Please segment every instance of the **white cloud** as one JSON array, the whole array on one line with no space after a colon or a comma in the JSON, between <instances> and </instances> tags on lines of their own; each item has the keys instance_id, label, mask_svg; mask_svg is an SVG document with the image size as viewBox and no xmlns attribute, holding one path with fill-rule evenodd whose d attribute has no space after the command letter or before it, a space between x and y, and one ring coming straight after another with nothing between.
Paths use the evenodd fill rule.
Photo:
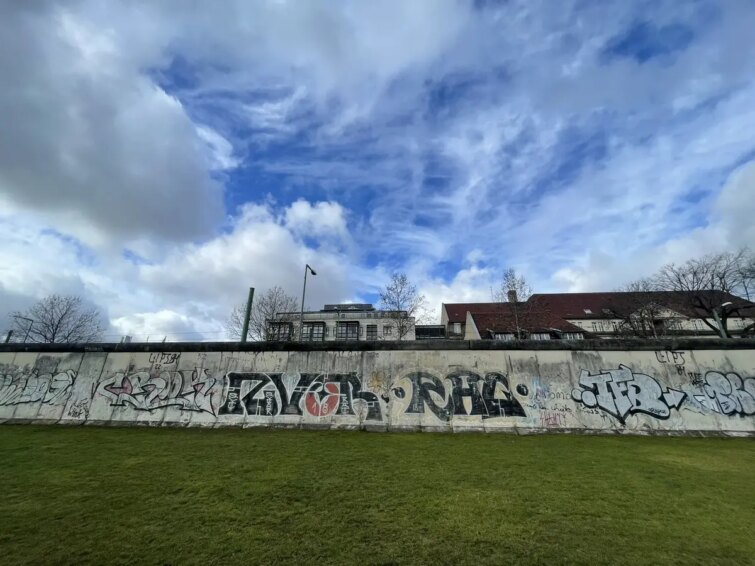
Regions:
<instances>
[{"instance_id":1,"label":"white cloud","mask_svg":"<svg viewBox=\"0 0 755 566\"><path fill-rule=\"evenodd\" d=\"M112 325L122 337L128 335L137 341L158 341L162 339L173 341L198 341L203 339L216 340L224 339L222 327L210 330L206 322L198 327L203 330L198 330L196 325L198 321L178 312L163 309L156 312L144 313L136 313L114 319Z\"/></svg>"},{"instance_id":2,"label":"white cloud","mask_svg":"<svg viewBox=\"0 0 755 566\"><path fill-rule=\"evenodd\" d=\"M711 253L736 250L744 246L755 247L755 231L751 220L755 215L755 161L751 161L738 169L730 175L712 207L712 211L705 225L656 244L629 248L623 253L607 253L593 249L585 256L572 262L571 266L562 268L554 273L552 285L571 292L609 290L629 281L651 275L664 264L673 262L680 263L692 258Z\"/></svg>"},{"instance_id":3,"label":"white cloud","mask_svg":"<svg viewBox=\"0 0 755 566\"><path fill-rule=\"evenodd\" d=\"M197 134L206 145L211 156L211 168L218 170L223 170L232 169L238 166L242 161L234 155L234 149L231 143L216 131L209 127L205 126L196 126Z\"/></svg>"},{"instance_id":4,"label":"white cloud","mask_svg":"<svg viewBox=\"0 0 755 566\"><path fill-rule=\"evenodd\" d=\"M285 223L288 228L298 235L311 238L316 237L342 237L346 235L347 229L345 214L340 204L333 202L318 202L313 205L304 199L299 199L288 207L285 214Z\"/></svg>"},{"instance_id":5,"label":"white cloud","mask_svg":"<svg viewBox=\"0 0 755 566\"><path fill-rule=\"evenodd\" d=\"M175 245L165 257L148 264L134 264L125 258L109 255L104 257L75 239L51 232L31 217L0 219L0 236L4 243L4 257L7 261L0 268L0 296L14 300L3 307L23 308L30 302L53 292L80 295L93 302L106 312L112 324L107 336L112 339L119 334L132 334L143 340L148 335L168 335L173 339L223 339L224 322L232 308L245 300L250 285L260 292L277 285L293 296L300 297L304 266L307 262L317 270L317 276L308 279L306 304L316 309L325 303L355 299L355 288L369 278L355 263L355 259L342 252L312 248L285 224L292 208L276 210L267 205L245 205L227 232L200 244Z\"/></svg>"},{"instance_id":6,"label":"white cloud","mask_svg":"<svg viewBox=\"0 0 755 566\"><path fill-rule=\"evenodd\" d=\"M0 7L0 103L5 116L0 135L0 199L4 262L0 269L0 300L13 306L51 292L81 293L107 309L116 332L216 332L231 306L243 300L250 285L262 289L278 284L298 297L305 262L319 271L308 287L311 306L373 294L394 268L409 272L437 311L441 301L488 300L491 282L504 266L518 267L539 291L604 289L653 271L660 263L755 242L752 224L753 166L744 167L723 186L731 169L753 157L755 44L750 40L753 6L728 3L707 14L697 5L660 4L647 14L631 3L535 2L484 3L485 13L458 1L324 2L228 2L223 9L180 2L81 2L61 5L16 2ZM670 56L645 61L604 55L605 45L645 18L659 25L678 23L691 29L691 44ZM250 201L231 217L225 216L224 202ZM225 195L222 186L233 174L243 180ZM120 255L124 247L142 257L128 261Z\"/></svg>"},{"instance_id":7,"label":"white cloud","mask_svg":"<svg viewBox=\"0 0 755 566\"><path fill-rule=\"evenodd\" d=\"M179 101L156 86L142 71L146 61L135 59L130 50L138 51L111 25L100 28L70 9L10 3L0 10L0 73L7 88L0 90L0 105L3 109L3 125L0 135L0 192L6 205L17 210L35 210L44 213L51 223L96 245L145 235L173 240L209 235L222 217L221 190L208 175L208 162L195 129Z\"/></svg>"}]
</instances>

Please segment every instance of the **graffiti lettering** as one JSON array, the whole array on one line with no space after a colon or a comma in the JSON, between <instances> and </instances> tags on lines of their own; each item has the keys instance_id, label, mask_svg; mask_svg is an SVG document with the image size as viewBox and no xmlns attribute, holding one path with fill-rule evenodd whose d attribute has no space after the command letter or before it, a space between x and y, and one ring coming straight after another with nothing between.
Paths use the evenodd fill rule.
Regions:
<instances>
[{"instance_id":1,"label":"graffiti lettering","mask_svg":"<svg viewBox=\"0 0 755 566\"><path fill-rule=\"evenodd\" d=\"M226 400L217 413L221 415L232 414L266 416L289 415L307 415L317 417L323 417L331 415L347 415L354 416L361 407L365 407L367 420L382 420L382 410L377 396L373 393L362 390L362 383L355 373L345 374L311 374L255 373L229 372L226 377Z\"/></svg>"},{"instance_id":2,"label":"graffiti lettering","mask_svg":"<svg viewBox=\"0 0 755 566\"><path fill-rule=\"evenodd\" d=\"M705 376L705 380L702 386L705 396L695 394L695 399L703 405L715 411L725 415L739 415L743 416L755 414L755 378L742 379L737 373L730 372L725 374L714 371L708 371Z\"/></svg>"},{"instance_id":3,"label":"graffiti lettering","mask_svg":"<svg viewBox=\"0 0 755 566\"><path fill-rule=\"evenodd\" d=\"M656 351L655 354L658 362L665 364L681 365L682 367L685 363L685 351L675 351L667 350L665 351Z\"/></svg>"},{"instance_id":4,"label":"graffiti lettering","mask_svg":"<svg viewBox=\"0 0 755 566\"><path fill-rule=\"evenodd\" d=\"M448 394L442 380L426 372L413 372L406 377L412 383L412 397L406 410L407 414L423 414L426 407L439 419L449 421L452 415L480 415L484 419L498 417L527 416L518 400L512 396L506 376L496 372L490 372L483 377L473 372L458 371L450 374L446 377L451 383L451 388ZM394 392L398 398L403 398L406 393L400 386Z\"/></svg>"},{"instance_id":5,"label":"graffiti lettering","mask_svg":"<svg viewBox=\"0 0 755 566\"><path fill-rule=\"evenodd\" d=\"M620 365L618 369L604 370L600 374L592 375L586 370L582 370L579 380L580 388L572 391L573 399L589 407L597 407L617 418L623 425L628 415L643 413L661 419L667 419L670 415L670 408L679 408L686 395L683 391L669 388L665 393L660 384L653 378L647 375L633 372L626 366Z\"/></svg>"},{"instance_id":6,"label":"graffiti lettering","mask_svg":"<svg viewBox=\"0 0 755 566\"><path fill-rule=\"evenodd\" d=\"M566 426L566 417L564 413L559 412L541 411L540 414L540 428L555 427L562 427Z\"/></svg>"},{"instance_id":7,"label":"graffiti lettering","mask_svg":"<svg viewBox=\"0 0 755 566\"><path fill-rule=\"evenodd\" d=\"M75 371L67 370L53 374L49 373L40 375L38 370L34 369L28 374L15 375L11 374L0 375L0 405L12 405L38 402L52 405L64 404L70 394L76 375Z\"/></svg>"},{"instance_id":8,"label":"graffiti lettering","mask_svg":"<svg viewBox=\"0 0 755 566\"><path fill-rule=\"evenodd\" d=\"M215 414L212 403L212 395L216 388L216 380L208 375L208 371L196 369L192 371L162 371L154 375L146 370L132 373L118 372L100 383L97 391L111 401L111 406L123 406L128 405L138 410L147 411L173 406L190 411L202 411Z\"/></svg>"},{"instance_id":9,"label":"graffiti lettering","mask_svg":"<svg viewBox=\"0 0 755 566\"><path fill-rule=\"evenodd\" d=\"M154 352L149 354L149 360L151 364L167 365L175 363L178 359L181 353L164 353Z\"/></svg>"}]
</instances>

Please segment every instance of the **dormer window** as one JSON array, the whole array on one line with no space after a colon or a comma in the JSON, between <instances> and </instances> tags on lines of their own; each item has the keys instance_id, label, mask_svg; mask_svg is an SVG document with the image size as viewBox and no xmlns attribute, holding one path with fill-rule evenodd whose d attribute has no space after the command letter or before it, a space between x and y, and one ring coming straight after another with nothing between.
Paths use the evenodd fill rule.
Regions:
<instances>
[{"instance_id":1,"label":"dormer window","mask_svg":"<svg viewBox=\"0 0 755 566\"><path fill-rule=\"evenodd\" d=\"M592 309L583 309L585 314L589 315L593 314L591 310Z\"/></svg>"}]
</instances>

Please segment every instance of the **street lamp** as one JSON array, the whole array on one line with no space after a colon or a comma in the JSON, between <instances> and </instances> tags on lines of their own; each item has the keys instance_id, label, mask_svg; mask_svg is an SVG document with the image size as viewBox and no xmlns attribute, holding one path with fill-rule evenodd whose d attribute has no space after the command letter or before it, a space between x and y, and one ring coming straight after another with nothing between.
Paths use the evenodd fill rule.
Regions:
<instances>
[{"instance_id":1,"label":"street lamp","mask_svg":"<svg viewBox=\"0 0 755 566\"><path fill-rule=\"evenodd\" d=\"M317 275L315 271L306 263L305 270L303 288L301 305L300 306L300 318L299 339L301 343L303 336L303 317L305 297L306 290L307 274L308 270L313 276Z\"/></svg>"},{"instance_id":2,"label":"street lamp","mask_svg":"<svg viewBox=\"0 0 755 566\"><path fill-rule=\"evenodd\" d=\"M730 301L727 301L717 307L713 308L712 310L715 322L716 322L721 338L727 338L726 332L724 330L718 313L718 309L722 309L727 306L734 304Z\"/></svg>"}]
</instances>

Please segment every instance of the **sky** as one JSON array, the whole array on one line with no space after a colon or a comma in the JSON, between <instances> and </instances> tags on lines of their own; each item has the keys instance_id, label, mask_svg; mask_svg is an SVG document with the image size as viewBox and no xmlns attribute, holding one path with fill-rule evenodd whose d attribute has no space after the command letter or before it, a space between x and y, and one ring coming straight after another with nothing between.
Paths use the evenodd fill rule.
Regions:
<instances>
[{"instance_id":1,"label":"sky","mask_svg":"<svg viewBox=\"0 0 755 566\"><path fill-rule=\"evenodd\" d=\"M306 307L339 302L374 302L393 272L405 272L426 297L430 316L438 319L442 302L487 301L504 268L515 267L537 292L604 291L650 274L666 263L755 244L755 1L486 1L428 0L334 1L102 2L2 2L0 10L0 332L10 325L6 314L52 293L79 295L103 312L110 341L128 333L137 339L208 340L225 338L224 323L234 305L244 302L250 285L260 292L276 285L299 297L305 263L318 271L308 282Z\"/></svg>"}]
</instances>

